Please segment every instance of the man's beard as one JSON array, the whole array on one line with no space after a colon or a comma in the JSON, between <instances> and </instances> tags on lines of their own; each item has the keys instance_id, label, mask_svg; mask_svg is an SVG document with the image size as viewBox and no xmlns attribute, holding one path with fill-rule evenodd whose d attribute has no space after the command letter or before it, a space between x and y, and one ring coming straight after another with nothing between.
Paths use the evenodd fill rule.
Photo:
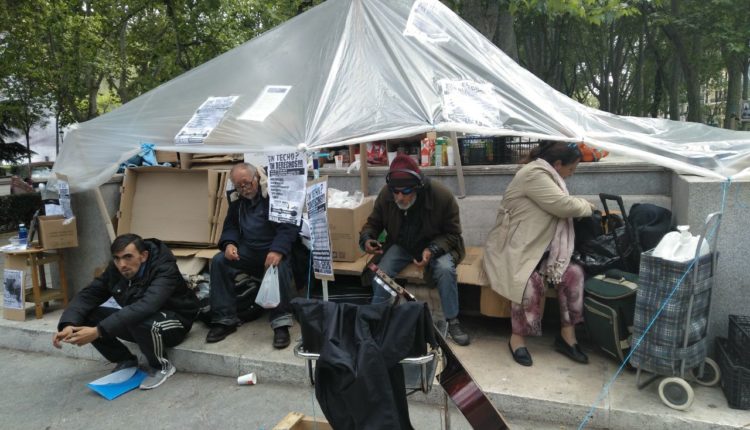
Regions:
<instances>
[{"instance_id":1,"label":"man's beard","mask_svg":"<svg viewBox=\"0 0 750 430\"><path fill-rule=\"evenodd\" d=\"M249 193L251 192L242 192L241 191L240 196L248 200L253 200L257 195L258 194L258 190L256 188L255 192Z\"/></svg>"},{"instance_id":2,"label":"man's beard","mask_svg":"<svg viewBox=\"0 0 750 430\"><path fill-rule=\"evenodd\" d=\"M417 199L415 198L408 203L404 205L398 202L396 202L397 205L400 210L407 210L413 206Z\"/></svg>"}]
</instances>

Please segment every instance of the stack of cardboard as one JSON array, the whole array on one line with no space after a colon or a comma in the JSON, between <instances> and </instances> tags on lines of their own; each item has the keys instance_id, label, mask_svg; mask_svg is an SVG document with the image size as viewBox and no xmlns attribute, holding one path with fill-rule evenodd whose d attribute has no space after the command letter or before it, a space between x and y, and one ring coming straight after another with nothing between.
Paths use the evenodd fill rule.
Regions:
<instances>
[{"instance_id":1,"label":"stack of cardboard","mask_svg":"<svg viewBox=\"0 0 750 430\"><path fill-rule=\"evenodd\" d=\"M232 165L243 161L243 154L198 154L180 153L180 166L184 169L209 169L211 170L230 169Z\"/></svg>"},{"instance_id":2,"label":"stack of cardboard","mask_svg":"<svg viewBox=\"0 0 750 430\"><path fill-rule=\"evenodd\" d=\"M222 233L223 221L227 211L228 201L226 195L228 170L188 170L160 167L140 167L127 170L122 184L118 227L117 234L134 233L146 238L155 237L169 244L188 251L181 251L188 258L203 258L195 256L197 250L215 247Z\"/></svg>"}]
</instances>

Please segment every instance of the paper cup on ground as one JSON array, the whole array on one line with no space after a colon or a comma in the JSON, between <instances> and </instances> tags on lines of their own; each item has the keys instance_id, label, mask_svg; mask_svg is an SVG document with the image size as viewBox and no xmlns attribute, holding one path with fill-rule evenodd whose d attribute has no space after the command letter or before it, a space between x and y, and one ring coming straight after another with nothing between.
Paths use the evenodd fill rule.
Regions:
<instances>
[{"instance_id":1,"label":"paper cup on ground","mask_svg":"<svg viewBox=\"0 0 750 430\"><path fill-rule=\"evenodd\" d=\"M397 152L388 152L387 154L388 160L389 167L390 165L396 157L397 156Z\"/></svg>"},{"instance_id":2,"label":"paper cup on ground","mask_svg":"<svg viewBox=\"0 0 750 430\"><path fill-rule=\"evenodd\" d=\"M335 164L337 168L342 168L343 166L343 156L341 155L335 155Z\"/></svg>"},{"instance_id":3,"label":"paper cup on ground","mask_svg":"<svg viewBox=\"0 0 750 430\"><path fill-rule=\"evenodd\" d=\"M257 378L256 373L252 372L238 377L237 380L238 385L256 385L257 383Z\"/></svg>"}]
</instances>

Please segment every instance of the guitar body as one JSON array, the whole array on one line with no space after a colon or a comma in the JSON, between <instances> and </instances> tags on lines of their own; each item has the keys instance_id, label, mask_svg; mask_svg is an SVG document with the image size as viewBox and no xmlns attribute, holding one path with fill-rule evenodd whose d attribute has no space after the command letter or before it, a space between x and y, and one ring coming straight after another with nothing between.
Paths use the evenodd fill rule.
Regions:
<instances>
[{"instance_id":1,"label":"guitar body","mask_svg":"<svg viewBox=\"0 0 750 430\"><path fill-rule=\"evenodd\" d=\"M510 428L504 418L470 375L442 335L439 330L435 330L436 339L440 348L443 352L445 367L438 376L439 383L470 424L474 430L501 430ZM372 263L367 266L385 285L393 290L401 297L408 301L416 301L415 297L380 270L376 264Z\"/></svg>"}]
</instances>

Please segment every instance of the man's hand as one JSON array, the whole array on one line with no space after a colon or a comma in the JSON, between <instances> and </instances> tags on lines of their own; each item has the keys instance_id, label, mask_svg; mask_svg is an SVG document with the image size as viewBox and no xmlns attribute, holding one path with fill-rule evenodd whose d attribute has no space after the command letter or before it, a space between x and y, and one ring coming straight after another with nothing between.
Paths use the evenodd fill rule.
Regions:
<instances>
[{"instance_id":1,"label":"man's hand","mask_svg":"<svg viewBox=\"0 0 750 430\"><path fill-rule=\"evenodd\" d=\"M72 328L72 333L68 337L64 339L64 342L74 344L78 346L82 346L92 342L98 338L99 338L99 333L97 327L81 327L69 326L68 328Z\"/></svg>"},{"instance_id":2,"label":"man's hand","mask_svg":"<svg viewBox=\"0 0 750 430\"><path fill-rule=\"evenodd\" d=\"M364 249L366 253L371 254L383 254L383 252L382 245L376 240L372 239L368 239L365 243L364 245L365 249Z\"/></svg>"},{"instance_id":3,"label":"man's hand","mask_svg":"<svg viewBox=\"0 0 750 430\"><path fill-rule=\"evenodd\" d=\"M234 261L241 259L238 252L238 248L233 244L228 244L225 248L224 255L227 260Z\"/></svg>"},{"instance_id":4,"label":"man's hand","mask_svg":"<svg viewBox=\"0 0 750 430\"><path fill-rule=\"evenodd\" d=\"M271 266L278 266L283 258L283 255L280 253L272 251L271 251L267 254L264 265L266 269L270 267Z\"/></svg>"},{"instance_id":5,"label":"man's hand","mask_svg":"<svg viewBox=\"0 0 750 430\"><path fill-rule=\"evenodd\" d=\"M58 332L53 335L53 347L60 349L62 348L61 342L67 342L67 340L73 333L73 326L67 326L62 330Z\"/></svg>"},{"instance_id":6,"label":"man's hand","mask_svg":"<svg viewBox=\"0 0 750 430\"><path fill-rule=\"evenodd\" d=\"M416 261L418 260L414 259L413 262L417 267L423 267L427 265L432 257L432 252L427 248L425 248L422 253L422 257L421 261Z\"/></svg>"}]
</instances>

